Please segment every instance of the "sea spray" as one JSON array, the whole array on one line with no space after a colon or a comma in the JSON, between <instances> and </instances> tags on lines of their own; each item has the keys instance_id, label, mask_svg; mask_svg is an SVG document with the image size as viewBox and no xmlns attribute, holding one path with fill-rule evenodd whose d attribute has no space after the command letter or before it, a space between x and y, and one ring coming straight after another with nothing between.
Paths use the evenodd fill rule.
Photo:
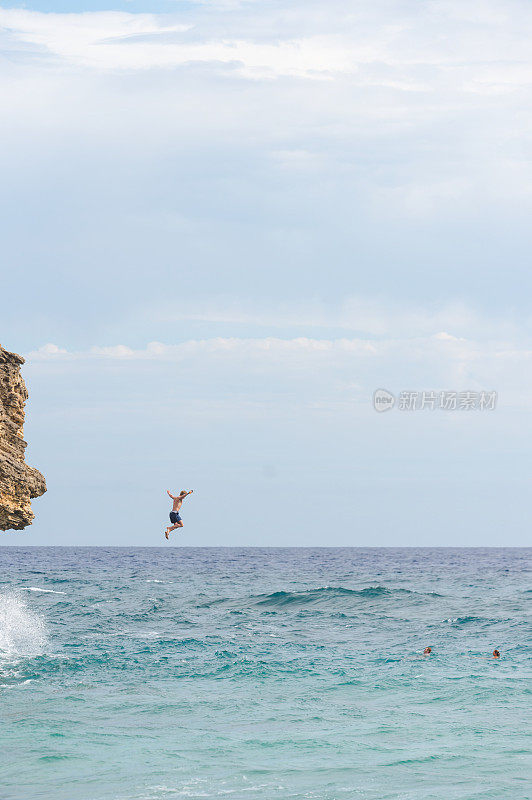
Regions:
<instances>
[{"instance_id":1,"label":"sea spray","mask_svg":"<svg viewBox=\"0 0 532 800\"><path fill-rule=\"evenodd\" d=\"M23 657L39 655L43 652L46 644L46 627L43 618L28 606L27 600L17 592L0 593L0 661L11 660Z\"/></svg>"}]
</instances>

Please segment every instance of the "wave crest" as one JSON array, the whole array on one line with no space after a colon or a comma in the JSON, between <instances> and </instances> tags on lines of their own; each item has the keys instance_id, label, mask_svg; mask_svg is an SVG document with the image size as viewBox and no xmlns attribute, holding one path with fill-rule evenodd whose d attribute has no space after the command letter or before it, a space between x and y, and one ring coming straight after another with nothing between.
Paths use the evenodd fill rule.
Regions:
<instances>
[{"instance_id":1,"label":"wave crest","mask_svg":"<svg viewBox=\"0 0 532 800\"><path fill-rule=\"evenodd\" d=\"M391 590L383 586L372 586L357 590L341 587L320 587L296 592L278 591L271 594L260 596L256 605L267 606L306 605L326 602L338 598L344 599L349 598L358 599L384 597L396 592L405 593L411 593L406 590Z\"/></svg>"}]
</instances>

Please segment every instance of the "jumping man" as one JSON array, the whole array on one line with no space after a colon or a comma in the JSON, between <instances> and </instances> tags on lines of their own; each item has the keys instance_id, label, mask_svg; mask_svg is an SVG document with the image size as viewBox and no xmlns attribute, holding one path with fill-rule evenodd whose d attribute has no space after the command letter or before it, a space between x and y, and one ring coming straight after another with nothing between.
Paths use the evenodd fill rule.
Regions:
<instances>
[{"instance_id":1,"label":"jumping man","mask_svg":"<svg viewBox=\"0 0 532 800\"><path fill-rule=\"evenodd\" d=\"M172 510L169 515L172 526L168 527L165 532L165 538L169 540L169 533L178 528L182 528L183 524L179 512L184 498L193 492L193 490L185 491L187 490L182 490L178 496L172 495L168 489L167 493L173 501Z\"/></svg>"}]
</instances>

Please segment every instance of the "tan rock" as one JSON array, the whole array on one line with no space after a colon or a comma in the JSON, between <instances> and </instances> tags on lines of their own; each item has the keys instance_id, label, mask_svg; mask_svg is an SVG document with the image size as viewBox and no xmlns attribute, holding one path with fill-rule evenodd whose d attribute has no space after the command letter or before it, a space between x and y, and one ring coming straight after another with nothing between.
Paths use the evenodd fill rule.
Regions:
<instances>
[{"instance_id":1,"label":"tan rock","mask_svg":"<svg viewBox=\"0 0 532 800\"><path fill-rule=\"evenodd\" d=\"M26 444L23 438L23 427L25 415L24 408L28 393L23 379L20 373L20 368L24 361L19 355L4 350L0 345L0 530L20 530L31 524L34 517L30 503L31 499L42 495L46 490L45 479L39 471L25 464L24 455Z\"/></svg>"}]
</instances>

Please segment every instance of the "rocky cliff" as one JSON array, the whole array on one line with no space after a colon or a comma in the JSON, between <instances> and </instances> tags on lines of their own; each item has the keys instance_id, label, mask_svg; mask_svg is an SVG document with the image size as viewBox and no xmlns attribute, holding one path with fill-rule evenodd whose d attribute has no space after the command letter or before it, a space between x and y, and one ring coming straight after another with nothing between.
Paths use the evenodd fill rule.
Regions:
<instances>
[{"instance_id":1,"label":"rocky cliff","mask_svg":"<svg viewBox=\"0 0 532 800\"><path fill-rule=\"evenodd\" d=\"M0 346L0 530L20 530L31 524L34 516L31 510L31 499L42 495L46 490L46 484L43 475L35 469L26 465L24 459L26 443L23 439L23 427L25 415L24 408L28 393L19 369L25 360L16 354L8 352Z\"/></svg>"}]
</instances>

